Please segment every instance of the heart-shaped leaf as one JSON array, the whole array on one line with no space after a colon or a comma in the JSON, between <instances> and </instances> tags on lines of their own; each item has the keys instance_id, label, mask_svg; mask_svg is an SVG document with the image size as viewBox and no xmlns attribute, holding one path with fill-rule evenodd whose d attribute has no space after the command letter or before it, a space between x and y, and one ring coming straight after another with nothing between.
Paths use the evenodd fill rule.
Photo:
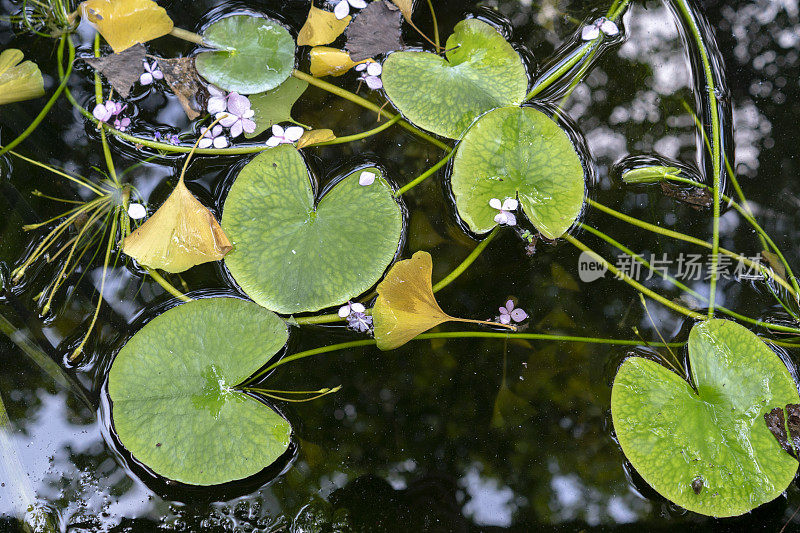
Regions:
<instances>
[{"instance_id":1,"label":"heart-shaped leaf","mask_svg":"<svg viewBox=\"0 0 800 533\"><path fill-rule=\"evenodd\" d=\"M256 124L256 128L253 133L245 133L246 138L252 138L262 133L275 124L292 120L291 113L292 107L308 87L308 82L290 77L279 86L271 91L249 97L255 114L253 118Z\"/></svg>"},{"instance_id":2,"label":"heart-shaped leaf","mask_svg":"<svg viewBox=\"0 0 800 533\"><path fill-rule=\"evenodd\" d=\"M0 53L0 105L36 98L44 95L43 79L39 67L31 61L25 61L20 64L24 56L19 49L8 49Z\"/></svg>"},{"instance_id":3,"label":"heart-shaped leaf","mask_svg":"<svg viewBox=\"0 0 800 533\"><path fill-rule=\"evenodd\" d=\"M375 167L357 170L325 190L319 200L315 200L315 185L300 153L292 146L282 145L261 153L242 169L230 190L224 206L222 225L236 248L226 256L226 264L236 281L253 300L267 308L282 313L295 313L318 310L342 303L364 292L376 283L394 257L402 237L403 221L402 209L394 197L392 189ZM374 174L374 182L363 186L358 182L365 171Z\"/></svg>"},{"instance_id":4,"label":"heart-shaped leaf","mask_svg":"<svg viewBox=\"0 0 800 533\"><path fill-rule=\"evenodd\" d=\"M477 19L468 19L458 23L446 44L446 59L428 52L395 52L389 55L383 65L382 79L387 96L404 116L419 127L449 138L459 138L476 117L494 108L521 104L525 97L528 85L526 70L520 56L494 27Z\"/></svg>"},{"instance_id":5,"label":"heart-shaped leaf","mask_svg":"<svg viewBox=\"0 0 800 533\"><path fill-rule=\"evenodd\" d=\"M774 407L799 402L797 388L784 363L768 346L749 330L731 321L715 319L693 326L688 342L690 373L694 387L679 376L655 362L639 357L629 357L620 367L614 381L611 404L614 429L623 451L639 474L660 494L684 508L702 514L719 517L739 515L774 499L787 488L797 472L797 461L784 452L765 424L764 415Z\"/></svg>"},{"instance_id":6,"label":"heart-shaped leaf","mask_svg":"<svg viewBox=\"0 0 800 533\"><path fill-rule=\"evenodd\" d=\"M152 0L86 0L80 6L82 17L95 27L117 54L138 43L144 43L167 34L173 29L173 22L162 7Z\"/></svg>"},{"instance_id":7,"label":"heart-shaped leaf","mask_svg":"<svg viewBox=\"0 0 800 533\"><path fill-rule=\"evenodd\" d=\"M518 198L523 212L544 237L555 240L568 230L580 213L584 197L584 171L579 157L570 139L557 123L538 110L528 107L508 107L494 110L481 117L464 135L454 159L451 183L459 215L475 233L486 233L497 225L495 218L499 212L488 203L493 199Z\"/></svg>"},{"instance_id":8,"label":"heart-shaped leaf","mask_svg":"<svg viewBox=\"0 0 800 533\"><path fill-rule=\"evenodd\" d=\"M196 58L196 67L201 76L210 82L228 91L233 91L243 94L252 94L268 91L277 87L289 77L294 67L295 43L288 30L275 20L266 18L246 15L234 15L215 22L204 31L203 38L205 43L218 49L218 51L202 52Z\"/></svg>"},{"instance_id":9,"label":"heart-shaped leaf","mask_svg":"<svg viewBox=\"0 0 800 533\"><path fill-rule=\"evenodd\" d=\"M286 324L274 314L250 302L229 298L213 298L192 301L169 310L149 322L128 341L113 360L108 379L108 392L112 405L112 422L120 441L133 457L159 475L178 482L196 485L215 485L252 476L278 459L289 448L291 433L291 425L271 408L236 388L285 345L288 337Z\"/></svg>"}]
</instances>

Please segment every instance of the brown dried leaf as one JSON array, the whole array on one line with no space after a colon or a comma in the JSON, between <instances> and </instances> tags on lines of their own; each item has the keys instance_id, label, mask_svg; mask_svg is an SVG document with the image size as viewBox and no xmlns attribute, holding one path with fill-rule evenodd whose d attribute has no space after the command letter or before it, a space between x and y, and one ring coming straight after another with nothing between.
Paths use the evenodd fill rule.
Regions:
<instances>
[{"instance_id":1,"label":"brown dried leaf","mask_svg":"<svg viewBox=\"0 0 800 533\"><path fill-rule=\"evenodd\" d=\"M331 129L314 129L316 130L305 131L297 144L297 150L308 146L312 146L319 143L335 140L336 136Z\"/></svg>"},{"instance_id":2,"label":"brown dried leaf","mask_svg":"<svg viewBox=\"0 0 800 533\"><path fill-rule=\"evenodd\" d=\"M199 264L222 259L233 247L230 241L211 212L196 199L180 179L175 189L157 211L151 217L124 240L123 251L145 266L173 273L181 272Z\"/></svg>"},{"instance_id":3,"label":"brown dried leaf","mask_svg":"<svg viewBox=\"0 0 800 533\"><path fill-rule=\"evenodd\" d=\"M363 9L354 19L346 30L346 49L353 61L360 61L377 55L394 51L403 48L401 33L402 22L403 18L397 6L385 0L376 0Z\"/></svg>"},{"instance_id":4,"label":"brown dried leaf","mask_svg":"<svg viewBox=\"0 0 800 533\"><path fill-rule=\"evenodd\" d=\"M133 85L144 71L143 63L145 58L146 50L142 44L137 44L121 52L98 58L85 58L84 61L102 74L121 97L127 98Z\"/></svg>"},{"instance_id":5,"label":"brown dried leaf","mask_svg":"<svg viewBox=\"0 0 800 533\"><path fill-rule=\"evenodd\" d=\"M765 250L761 252L761 255L767 263L768 265L779 277L784 278L786 277L786 270L778 255L770 251Z\"/></svg>"},{"instance_id":6,"label":"brown dried leaf","mask_svg":"<svg viewBox=\"0 0 800 533\"><path fill-rule=\"evenodd\" d=\"M684 188L672 183L663 180L660 184L663 193L667 196L699 208L703 207L707 208L713 206L713 198L710 192L704 189L698 188Z\"/></svg>"},{"instance_id":7,"label":"brown dried leaf","mask_svg":"<svg viewBox=\"0 0 800 533\"><path fill-rule=\"evenodd\" d=\"M800 404L787 404L786 407L787 422L790 440L794 447L795 451L800 450Z\"/></svg>"},{"instance_id":8,"label":"brown dried leaf","mask_svg":"<svg viewBox=\"0 0 800 533\"><path fill-rule=\"evenodd\" d=\"M170 59L157 58L160 68L169 87L177 97L186 114L190 120L197 118L203 109L201 102L207 99L206 89L200 82L193 56L184 58Z\"/></svg>"},{"instance_id":9,"label":"brown dried leaf","mask_svg":"<svg viewBox=\"0 0 800 533\"><path fill-rule=\"evenodd\" d=\"M765 421L768 428L783 449L788 453L793 456L795 455L789 442L788 434L787 434L783 408L777 407L764 414Z\"/></svg>"},{"instance_id":10,"label":"brown dried leaf","mask_svg":"<svg viewBox=\"0 0 800 533\"><path fill-rule=\"evenodd\" d=\"M344 31L350 22L352 17L348 15L343 19L337 19L334 13L320 9L312 5L306 21L300 31L297 38L297 44L300 46L315 46L329 44L336 40Z\"/></svg>"}]
</instances>

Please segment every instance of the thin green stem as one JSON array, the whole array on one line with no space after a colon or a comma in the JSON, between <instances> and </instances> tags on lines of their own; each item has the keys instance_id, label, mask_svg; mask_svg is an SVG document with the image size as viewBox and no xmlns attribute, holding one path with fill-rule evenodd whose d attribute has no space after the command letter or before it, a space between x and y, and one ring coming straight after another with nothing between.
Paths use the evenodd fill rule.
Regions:
<instances>
[{"instance_id":1,"label":"thin green stem","mask_svg":"<svg viewBox=\"0 0 800 533\"><path fill-rule=\"evenodd\" d=\"M648 261L611 237L597 229L582 223L581 222L580 227L590 233L598 237L621 251L641 264L646 268L685 292L707 303L708 298L687 286L661 269L655 269ZM754 319L740 314L721 306L716 308L728 315L745 322L772 330L800 334L800 328L794 328L786 326L776 325Z\"/></svg>"},{"instance_id":2,"label":"thin green stem","mask_svg":"<svg viewBox=\"0 0 800 533\"><path fill-rule=\"evenodd\" d=\"M433 28L434 34L434 41L437 51L441 48L440 43L440 37L437 17L435 11L432 0L427 0L428 7L431 14Z\"/></svg>"},{"instance_id":3,"label":"thin green stem","mask_svg":"<svg viewBox=\"0 0 800 533\"><path fill-rule=\"evenodd\" d=\"M455 147L449 151L448 155L422 174L395 192L395 196L398 197L412 189L427 179L441 168L452 158L456 151Z\"/></svg>"},{"instance_id":4,"label":"thin green stem","mask_svg":"<svg viewBox=\"0 0 800 533\"><path fill-rule=\"evenodd\" d=\"M9 150L8 153L33 165L38 166L76 183L81 186L86 188L98 195L103 196L107 191L102 191L88 181L83 178L73 176L53 167L26 157L14 151Z\"/></svg>"},{"instance_id":5,"label":"thin green stem","mask_svg":"<svg viewBox=\"0 0 800 533\"><path fill-rule=\"evenodd\" d=\"M603 212L637 227L662 235L686 242L692 243L704 248L713 250L713 245L701 239L654 225L616 211L591 199L587 199L587 203ZM745 257L724 248L718 247L718 253L731 257L760 272L767 278L772 279L791 293L793 297L797 299L798 295L793 287L773 271Z\"/></svg>"},{"instance_id":6,"label":"thin green stem","mask_svg":"<svg viewBox=\"0 0 800 533\"><path fill-rule=\"evenodd\" d=\"M100 127L101 144L107 169L110 177L118 188L120 183L117 177L105 130ZM102 85L99 72L95 69L94 76L94 85L97 104L103 104ZM96 58L100 58L100 34L96 32L94 42L94 54Z\"/></svg>"},{"instance_id":7,"label":"thin green stem","mask_svg":"<svg viewBox=\"0 0 800 533\"><path fill-rule=\"evenodd\" d=\"M331 323L346 320L335 313L322 315L303 317L293 317L289 322L293 322L298 325L313 325Z\"/></svg>"},{"instance_id":8,"label":"thin green stem","mask_svg":"<svg viewBox=\"0 0 800 533\"><path fill-rule=\"evenodd\" d=\"M190 31L180 28L174 27L168 34L172 36L195 44L202 45L204 44L203 37L200 35Z\"/></svg>"},{"instance_id":9,"label":"thin green stem","mask_svg":"<svg viewBox=\"0 0 800 533\"><path fill-rule=\"evenodd\" d=\"M74 47L70 47L67 70L65 75L61 77L61 82L35 119L31 123L23 132L7 145L0 149L0 157L9 151L13 149L27 138L42 122L67 86L70 76L72 72L75 55ZM62 37L59 44L57 60L59 65L59 71L63 68L62 64L63 58L63 51L65 44L66 37Z\"/></svg>"},{"instance_id":10,"label":"thin green stem","mask_svg":"<svg viewBox=\"0 0 800 533\"><path fill-rule=\"evenodd\" d=\"M388 119L392 119L395 115L383 109L379 106L349 91L300 71L295 70L291 73L296 78L307 82L312 85L352 102L376 113ZM451 147L439 140L423 132L404 120L400 120L397 124L426 141L446 151L450 151Z\"/></svg>"},{"instance_id":11,"label":"thin green stem","mask_svg":"<svg viewBox=\"0 0 800 533\"><path fill-rule=\"evenodd\" d=\"M637 290L654 300L671 309L690 318L703 320L704 316L685 307L675 303L647 288L631 278L626 274L618 269L587 246L573 236L566 233L563 238L572 244L582 251L592 254L597 259L603 262L608 270Z\"/></svg>"},{"instance_id":12,"label":"thin green stem","mask_svg":"<svg viewBox=\"0 0 800 533\"><path fill-rule=\"evenodd\" d=\"M500 226L496 226L483 241L480 242L464 260L464 261L445 277L433 286L433 292L435 293L445 288L462 274L480 255L497 235L500 230Z\"/></svg>"},{"instance_id":13,"label":"thin green stem","mask_svg":"<svg viewBox=\"0 0 800 533\"><path fill-rule=\"evenodd\" d=\"M145 267L148 273L153 279L155 281L170 294L184 302L189 302L193 300L193 299L185 295L176 288L158 273L156 270L149 267Z\"/></svg>"},{"instance_id":14,"label":"thin green stem","mask_svg":"<svg viewBox=\"0 0 800 533\"><path fill-rule=\"evenodd\" d=\"M401 120L402 118L399 114L396 115L390 120L373 129L357 134L339 137L333 140L307 145L311 147L325 146L348 143L351 142L361 140L379 133L387 129Z\"/></svg>"}]
</instances>

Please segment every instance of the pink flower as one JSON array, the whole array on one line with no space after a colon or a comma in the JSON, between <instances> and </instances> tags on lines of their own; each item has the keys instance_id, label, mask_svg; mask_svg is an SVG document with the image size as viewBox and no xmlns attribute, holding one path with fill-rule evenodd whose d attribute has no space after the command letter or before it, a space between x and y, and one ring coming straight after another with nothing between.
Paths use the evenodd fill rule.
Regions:
<instances>
[{"instance_id":1,"label":"pink flower","mask_svg":"<svg viewBox=\"0 0 800 533\"><path fill-rule=\"evenodd\" d=\"M519 308L515 308L513 300L508 300L504 307L499 308L500 315L498 319L501 324L510 324L512 320L517 323L521 322L528 318L529 315L523 310Z\"/></svg>"},{"instance_id":2,"label":"pink flower","mask_svg":"<svg viewBox=\"0 0 800 533\"><path fill-rule=\"evenodd\" d=\"M383 86L380 76L382 73L382 67L380 63L374 62L367 63L361 63L355 66L355 70L363 74L358 78L365 82L370 89L375 90L381 89Z\"/></svg>"},{"instance_id":3,"label":"pink flower","mask_svg":"<svg viewBox=\"0 0 800 533\"><path fill-rule=\"evenodd\" d=\"M228 143L227 139L223 134L223 129L221 125L217 124L211 129L204 127L201 130L202 137L198 144L198 148L208 148L212 146L215 148L220 149L227 147Z\"/></svg>"},{"instance_id":4,"label":"pink flower","mask_svg":"<svg viewBox=\"0 0 800 533\"><path fill-rule=\"evenodd\" d=\"M298 126L292 126L285 129L279 125L272 125L272 136L266 141L266 145L270 147L275 147L281 144L293 144L301 138L304 132L303 128Z\"/></svg>"},{"instance_id":5,"label":"pink flower","mask_svg":"<svg viewBox=\"0 0 800 533\"><path fill-rule=\"evenodd\" d=\"M512 226L516 225L516 217L511 211L518 209L518 201L513 198L505 198L502 202L497 198L492 198L489 202L489 206L500 211L493 219L499 224Z\"/></svg>"},{"instance_id":6,"label":"pink flower","mask_svg":"<svg viewBox=\"0 0 800 533\"><path fill-rule=\"evenodd\" d=\"M145 59L144 64L145 72L139 76L140 84L144 85L148 85L152 84L156 80L160 80L164 78L163 74L158 67L157 61L151 64Z\"/></svg>"},{"instance_id":7,"label":"pink flower","mask_svg":"<svg viewBox=\"0 0 800 533\"><path fill-rule=\"evenodd\" d=\"M234 92L228 94L227 110L217 114L216 118L221 119L219 124L230 129L231 138L236 138L244 132L251 133L255 131L256 127L256 123L250 118L254 116L255 111L251 109L251 102L247 97Z\"/></svg>"},{"instance_id":8,"label":"pink flower","mask_svg":"<svg viewBox=\"0 0 800 533\"><path fill-rule=\"evenodd\" d=\"M92 114L99 122L108 122L111 118L120 114L127 106L120 103L109 100L103 104L97 104L94 108Z\"/></svg>"}]
</instances>

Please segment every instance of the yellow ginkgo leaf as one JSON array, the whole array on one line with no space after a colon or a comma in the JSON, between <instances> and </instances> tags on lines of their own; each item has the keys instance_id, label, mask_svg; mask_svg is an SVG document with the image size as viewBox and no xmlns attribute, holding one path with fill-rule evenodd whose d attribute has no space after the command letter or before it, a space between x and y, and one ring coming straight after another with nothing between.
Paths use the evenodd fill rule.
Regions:
<instances>
[{"instance_id":1,"label":"yellow ginkgo leaf","mask_svg":"<svg viewBox=\"0 0 800 533\"><path fill-rule=\"evenodd\" d=\"M331 129L314 129L316 130L305 131L297 143L297 148L299 149L324 142L335 140L336 136Z\"/></svg>"},{"instance_id":2,"label":"yellow ginkgo leaf","mask_svg":"<svg viewBox=\"0 0 800 533\"><path fill-rule=\"evenodd\" d=\"M514 327L498 323L452 317L444 312L436 301L432 288L432 259L429 253L419 250L410 259L397 262L377 286L378 297L372 311L374 327L374 335L378 348L382 350L390 350L401 346L418 335L444 322L453 321L490 325L515 329Z\"/></svg>"},{"instance_id":3,"label":"yellow ginkgo leaf","mask_svg":"<svg viewBox=\"0 0 800 533\"><path fill-rule=\"evenodd\" d=\"M317 46L310 50L310 71L313 77L336 76L340 76L346 73L357 64L372 61L372 59L368 59L355 63L345 51L329 47Z\"/></svg>"},{"instance_id":4,"label":"yellow ginkgo leaf","mask_svg":"<svg viewBox=\"0 0 800 533\"><path fill-rule=\"evenodd\" d=\"M8 49L0 53L0 105L15 102L36 98L44 95L43 78L38 66L30 61L25 61L20 64L24 56L20 50L14 49Z\"/></svg>"},{"instance_id":5,"label":"yellow ginkgo leaf","mask_svg":"<svg viewBox=\"0 0 800 533\"><path fill-rule=\"evenodd\" d=\"M95 27L117 54L138 43L144 43L172 32L173 22L164 9L151 0L86 0L80 6L82 17Z\"/></svg>"},{"instance_id":6,"label":"yellow ginkgo leaf","mask_svg":"<svg viewBox=\"0 0 800 533\"><path fill-rule=\"evenodd\" d=\"M143 224L125 239L123 245L123 252L137 260L142 265L175 273L181 272L201 263L220 260L232 249L232 245L212 213L195 198L188 189L181 178L173 192L155 213Z\"/></svg>"},{"instance_id":7,"label":"yellow ginkgo leaf","mask_svg":"<svg viewBox=\"0 0 800 533\"><path fill-rule=\"evenodd\" d=\"M391 0L393 4L397 6L407 21L411 23L413 12L413 0Z\"/></svg>"},{"instance_id":8,"label":"yellow ginkgo leaf","mask_svg":"<svg viewBox=\"0 0 800 533\"><path fill-rule=\"evenodd\" d=\"M347 15L344 19L339 19L331 12L320 9L312 5L307 19L300 31L297 38L297 44L301 46L307 45L312 46L324 45L331 43L341 35L350 22L351 17Z\"/></svg>"}]
</instances>

